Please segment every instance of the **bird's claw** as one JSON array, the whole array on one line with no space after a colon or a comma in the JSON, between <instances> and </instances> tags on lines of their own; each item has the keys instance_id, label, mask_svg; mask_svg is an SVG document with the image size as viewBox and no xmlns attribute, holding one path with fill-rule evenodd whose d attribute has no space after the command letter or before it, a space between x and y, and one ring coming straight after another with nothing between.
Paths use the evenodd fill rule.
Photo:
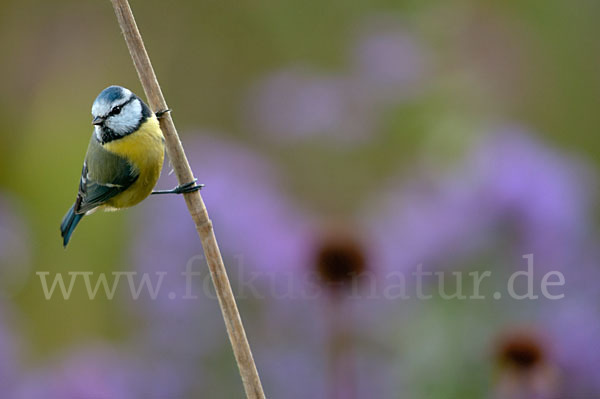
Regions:
<instances>
[{"instance_id":1,"label":"bird's claw","mask_svg":"<svg viewBox=\"0 0 600 399\"><path fill-rule=\"evenodd\" d=\"M157 119L161 119L165 116L164 115L171 112L171 109L163 109L165 110L160 110L155 113Z\"/></svg>"},{"instance_id":2,"label":"bird's claw","mask_svg":"<svg viewBox=\"0 0 600 399\"><path fill-rule=\"evenodd\" d=\"M164 190L154 191L150 194L184 194L194 192L200 190L205 184L196 184L197 179L192 180L194 181L181 185L180 185L171 190Z\"/></svg>"}]
</instances>

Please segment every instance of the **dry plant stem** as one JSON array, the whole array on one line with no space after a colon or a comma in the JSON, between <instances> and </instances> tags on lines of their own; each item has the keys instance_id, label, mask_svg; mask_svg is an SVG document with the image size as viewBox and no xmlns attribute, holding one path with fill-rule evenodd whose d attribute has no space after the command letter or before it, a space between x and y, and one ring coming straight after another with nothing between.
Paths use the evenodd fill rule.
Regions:
<instances>
[{"instance_id":1,"label":"dry plant stem","mask_svg":"<svg viewBox=\"0 0 600 399\"><path fill-rule=\"evenodd\" d=\"M207 211L199 191L183 195L200 237L227 329L247 397L252 399L265 397L261 383L233 294L222 258ZM155 111L168 109L133 15L127 0L111 0L120 26L150 106ZM183 184L192 181L194 177L170 114L168 113L159 121L165 138L167 153L176 174L179 184Z\"/></svg>"}]
</instances>

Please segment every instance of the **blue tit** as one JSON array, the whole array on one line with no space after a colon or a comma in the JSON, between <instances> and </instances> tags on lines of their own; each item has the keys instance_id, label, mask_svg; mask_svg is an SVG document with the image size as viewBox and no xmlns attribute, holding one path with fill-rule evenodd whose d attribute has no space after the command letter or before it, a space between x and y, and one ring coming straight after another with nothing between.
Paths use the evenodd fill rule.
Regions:
<instances>
[{"instance_id":1,"label":"blue tit","mask_svg":"<svg viewBox=\"0 0 600 399\"><path fill-rule=\"evenodd\" d=\"M196 191L203 186L193 182L179 186L172 190L160 191L152 191L160 175L164 159L164 139L158 120L167 110L154 114L142 100L128 89L118 86L110 86L102 91L94 101L92 108L94 131L90 140L83 165L78 192L75 202L64 217L60 227L64 246L66 247L75 228L83 216L100 209L111 211L134 206L151 194L165 194L170 193L179 194Z\"/></svg>"}]
</instances>

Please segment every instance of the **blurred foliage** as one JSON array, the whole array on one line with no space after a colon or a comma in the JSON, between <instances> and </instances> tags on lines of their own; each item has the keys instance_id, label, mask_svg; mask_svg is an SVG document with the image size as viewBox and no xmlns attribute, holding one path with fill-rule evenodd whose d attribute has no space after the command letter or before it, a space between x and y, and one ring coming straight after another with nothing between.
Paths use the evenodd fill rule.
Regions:
<instances>
[{"instance_id":1,"label":"blurred foliage","mask_svg":"<svg viewBox=\"0 0 600 399\"><path fill-rule=\"evenodd\" d=\"M410 176L415 165L424 161L443 169L455 161L479 134L479 128L503 121L515 121L530 127L546 140L597 164L600 160L598 97L600 93L599 20L600 2L591 0L560 1L556 0L485 2L476 0L442 1L337 0L329 1L174 1L132 1L132 6L159 79L184 143L195 132L233 138L256 150L275 163L285 177L284 188L306 206L326 214L348 215L365 203L367 195L395 175ZM146 207L144 203L134 210L91 217L80 226L68 251L62 248L57 225L74 198L83 156L91 133L90 106L98 91L111 84L120 84L142 94L138 80L108 1L3 1L0 6L0 46L2 50L0 108L0 188L15 195L26 210L26 221L33 235L29 243L35 271L63 272L126 269L130 260L129 246L137 228L129 222ZM423 94L414 101L402 103L385 113L379 134L363 145L342 147L311 140L290 147L268 141L245 123L243 107L248 100L248 90L261 78L275 70L292 65L303 65L333 75L347 68L352 44L364 19L381 14L391 15L410 27L430 50L432 73ZM136 321L123 314L120 301L88 300L82 285L76 288L71 299L45 301L34 274L14 300L24 315L25 339L31 342L31 363L65 347L94 336L115 340L136 330ZM456 376L447 375L429 388L425 380L423 397L480 397L481 387L456 384ZM444 302L428 319L434 324L466 315ZM487 372L469 364L469 369L485 380ZM454 323L457 330L445 332L460 339L460 323ZM462 346L447 348L449 358ZM227 352L215 364L229 361ZM424 330L436 335L435 325ZM420 327L406 334L422 334ZM421 354L410 354L416 362Z\"/></svg>"}]
</instances>

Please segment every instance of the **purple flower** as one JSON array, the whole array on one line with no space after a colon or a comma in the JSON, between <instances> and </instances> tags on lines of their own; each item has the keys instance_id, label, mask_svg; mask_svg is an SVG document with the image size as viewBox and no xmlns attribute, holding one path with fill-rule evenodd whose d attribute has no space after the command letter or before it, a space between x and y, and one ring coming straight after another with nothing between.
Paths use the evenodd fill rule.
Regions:
<instances>
[{"instance_id":1,"label":"purple flower","mask_svg":"<svg viewBox=\"0 0 600 399\"><path fill-rule=\"evenodd\" d=\"M287 229L299 216L281 199L273 172L264 161L238 145L204 137L186 141L186 149L193 168L207 188L203 194L222 251L232 279L248 265L266 274L278 269L290 267L289 261L295 259L294 229ZM137 271L144 273L166 273L156 300L144 296L141 309L152 325L149 332L151 340L157 340L173 352L181 349L181 354L191 358L221 344L227 345L223 323L203 255L201 243L182 197L165 196L153 199L143 206L139 221L140 231L133 256ZM164 173L159 184L167 187L173 184L175 178ZM200 276L184 277L188 270Z\"/></svg>"},{"instance_id":2,"label":"purple flower","mask_svg":"<svg viewBox=\"0 0 600 399\"><path fill-rule=\"evenodd\" d=\"M594 195L589 171L582 162L571 158L554 150L534 139L531 133L522 128L509 126L497 130L477 148L467 167L472 173L474 183L480 186L481 201L486 201L498 214L498 223L502 224L511 223L518 237L518 246L521 254L532 253L536 255L536 263L547 270L562 269L577 261L581 244L586 242L591 228L589 222L590 202Z\"/></svg>"},{"instance_id":3,"label":"purple flower","mask_svg":"<svg viewBox=\"0 0 600 399\"><path fill-rule=\"evenodd\" d=\"M182 197L155 197L140 209L143 213L138 216L140 230L133 255L137 271L143 273L166 273L155 301L146 296L131 304L132 312L141 313L146 322L140 334L142 346L149 357L165 359L174 364L187 387L197 385L198 373L190 374L190 370L202 369L202 361L216 352L228 349L228 340L203 254L200 240ZM247 292L235 289L240 273L258 272L269 279L274 270L294 267L289 262L295 262L297 249L294 234L300 234L296 225L300 215L282 197L277 186L275 173L266 162L239 145L202 136L186 140L186 151L200 182L207 184L203 194L234 289L238 295L254 295L252 286ZM164 174L158 184L166 187L174 185L174 177ZM181 274L189 271L196 274L188 278Z\"/></svg>"},{"instance_id":4,"label":"purple flower","mask_svg":"<svg viewBox=\"0 0 600 399\"><path fill-rule=\"evenodd\" d=\"M398 22L396 18L386 17L370 18L364 26L352 51L352 66L353 77L364 90L377 101L391 102L409 98L417 94L428 68L424 48L418 41L416 36Z\"/></svg>"},{"instance_id":5,"label":"purple flower","mask_svg":"<svg viewBox=\"0 0 600 399\"><path fill-rule=\"evenodd\" d=\"M292 69L277 72L259 83L251 94L253 111L257 126L268 134L275 137L288 134L291 138L328 132L336 128L343 116L343 100L340 89L341 81L332 77L320 76L305 70Z\"/></svg>"},{"instance_id":6,"label":"purple flower","mask_svg":"<svg viewBox=\"0 0 600 399\"><path fill-rule=\"evenodd\" d=\"M327 397L330 390L343 393L347 389L358 391L345 383L349 378L346 372L327 383L330 371L321 366L332 357L340 358L334 364L352 364L362 359L361 353L348 354L344 349L338 357L334 338L338 337L340 320L332 315L348 312L352 315L344 330L363 335L363 312L351 312L351 305L344 298L354 276L369 268L367 251L362 247L362 238L353 235L321 234L330 231L314 221L316 217L300 209L281 190L281 181L273 166L253 152L234 143L205 137L196 137L186 140L186 150L200 182L207 184L203 194L226 263L233 288L241 303L260 303L262 311L245 318L245 325L268 391L279 392L292 384L298 388L294 397ZM179 197L163 201L159 198L148 206L150 216L143 219L135 255L138 270L168 270L184 271L188 256L200 253L199 240ZM208 301L199 291L201 282L196 281L194 287L199 298L186 304L176 298L165 305L150 303L145 306L152 337L163 336L168 345L161 346L167 357L178 353L185 354L199 362L210 357L211 351L227 344L221 320L214 322L220 335L211 332L215 327L205 320L206 303L218 313L216 301ZM181 319L175 323L163 323L174 315ZM357 376L361 391L368 382ZM309 385L298 376L311 376ZM180 277L173 286L184 285ZM189 329L189 323L197 323L197 328ZM200 351L195 348L199 345L205 348ZM182 286L173 291L181 293Z\"/></svg>"},{"instance_id":7,"label":"purple flower","mask_svg":"<svg viewBox=\"0 0 600 399\"><path fill-rule=\"evenodd\" d=\"M368 214L374 245L380 247L374 252L386 270L408 270L421 263L426 267L452 266L456 261L494 246L508 234L516 259L533 252L538 266L547 270L567 267L577 260L581 244L589 230L589 199L592 195L588 182L586 170L581 163L547 147L521 128L510 127L493 131L468 153L464 162L452 172L406 183L378 194L370 206L380 211Z\"/></svg>"},{"instance_id":8,"label":"purple flower","mask_svg":"<svg viewBox=\"0 0 600 399\"><path fill-rule=\"evenodd\" d=\"M361 143L370 138L378 128L383 111L401 100L413 98L422 87L421 83L426 63L421 46L409 32L386 19L382 27L380 19L366 28L352 49L351 60L348 70L335 74L322 74L309 68L287 67L276 71L256 83L249 92L246 108L247 117L257 131L272 140L293 144L303 140L318 138L336 145Z\"/></svg>"},{"instance_id":9,"label":"purple flower","mask_svg":"<svg viewBox=\"0 0 600 399\"><path fill-rule=\"evenodd\" d=\"M279 188L281 183L272 167L250 151L237 144L205 137L198 137L185 143L193 169L197 172L200 181L206 185L203 196L223 252L232 256L241 256L241 263L247 263L260 270L266 272L291 267L290 262L296 262L298 254L297 237L302 236L307 222L305 216L288 201ZM192 256L202 254L200 242L182 198L171 197L156 199L148 205L150 217L144 218L141 237L136 252L137 264L160 264L164 267L171 265L181 271ZM168 186L164 181L175 179L164 175L158 184ZM165 247L178 249L169 251L162 251Z\"/></svg>"},{"instance_id":10,"label":"purple flower","mask_svg":"<svg viewBox=\"0 0 600 399\"><path fill-rule=\"evenodd\" d=\"M373 127L373 105L363 97L362 88L346 77L322 75L299 67L278 71L259 82L250 91L248 103L249 117L256 130L277 141L293 143L309 138L320 138L331 141L337 144L362 142L370 135Z\"/></svg>"},{"instance_id":11,"label":"purple flower","mask_svg":"<svg viewBox=\"0 0 600 399\"><path fill-rule=\"evenodd\" d=\"M504 334L500 339L495 350L495 359L498 376L495 382L494 399L518 399L522 398L553 399L561 397L562 389L562 380L560 371L552 358L548 345L543 337L535 331L519 330L514 330Z\"/></svg>"},{"instance_id":12,"label":"purple flower","mask_svg":"<svg viewBox=\"0 0 600 399\"><path fill-rule=\"evenodd\" d=\"M187 139L186 149L201 182L208 184L203 194L235 290L243 303L259 304L245 323L267 391L280 392L293 385L298 397L361 397L379 387L383 396L394 389L392 379L386 372L397 361L394 350L380 336L389 336L400 317L390 306L392 301L370 300L360 293L369 292L369 283L392 271L404 271L422 262L427 267L455 266L462 260L477 257L483 251L504 245L508 227L510 248L518 255L533 252L537 259L574 260L588 229L586 221L589 193L579 163L556 152L518 128L504 128L489 134L466 155L464 162L451 172L392 188L368 204L375 212L332 229L317 216L299 208L281 189L282 181L269 162L237 144L204 137ZM180 297L185 290L185 279L180 278L190 258L201 254L197 237L181 198L153 199L144 210L152 216L141 219L135 259L139 271L169 271L166 293L178 293L174 299L163 296L142 305L148 331L140 335L155 357L169 358L184 370L203 365L214 351L227 345L216 302L200 292L202 282L193 282L199 298L188 302ZM386 356L373 354L373 347L384 342ZM376 277L363 283L355 277L369 273ZM298 376L311 380L311 384L297 384ZM162 186L173 186L164 181L173 179L163 175ZM570 244L565 248L556 248L560 241ZM368 235L356 234L367 226Z\"/></svg>"},{"instance_id":13,"label":"purple flower","mask_svg":"<svg viewBox=\"0 0 600 399\"><path fill-rule=\"evenodd\" d=\"M406 183L398 189L394 188L385 193L381 193L371 204L376 211L367 212L366 222L369 226L371 245L376 248L373 252L376 258L375 262L381 265L387 272L412 270L421 263L427 268L440 267L441 262L448 262L467 254L482 246L486 241L486 228L490 225L493 214L486 203L479 202L472 187L457 179L444 177L438 181L419 181Z\"/></svg>"},{"instance_id":14,"label":"purple flower","mask_svg":"<svg viewBox=\"0 0 600 399\"><path fill-rule=\"evenodd\" d=\"M595 342L600 326L597 322L599 291L592 282L598 279L596 246L592 240L591 207L594 192L589 169L579 160L552 149L523 128L508 126L490 132L466 153L464 161L448 172L418 176L406 183L396 184L376 195L376 199L367 204L376 211L368 212L365 219L370 222L371 242L376 263L382 265L386 271L409 271L419 264L431 269L458 268L485 259L486 252L493 254L494 264L510 272L522 264L521 255L532 253L535 257L534 274L539 278L548 271L558 270L566 276L565 299L556 302L545 299L505 307L488 322L527 320L533 328L546 334L544 343L530 345L537 339L517 340L504 352L504 361L513 364L499 376L496 388L499 398L523 397L510 395L528 393L525 397L555 398L562 397L596 397L598 390L598 360L600 356ZM485 334L486 316L471 316L477 325L460 327L462 331L475 331ZM414 322L419 325L426 324L420 319ZM478 306L468 306L476 313Z\"/></svg>"}]
</instances>

